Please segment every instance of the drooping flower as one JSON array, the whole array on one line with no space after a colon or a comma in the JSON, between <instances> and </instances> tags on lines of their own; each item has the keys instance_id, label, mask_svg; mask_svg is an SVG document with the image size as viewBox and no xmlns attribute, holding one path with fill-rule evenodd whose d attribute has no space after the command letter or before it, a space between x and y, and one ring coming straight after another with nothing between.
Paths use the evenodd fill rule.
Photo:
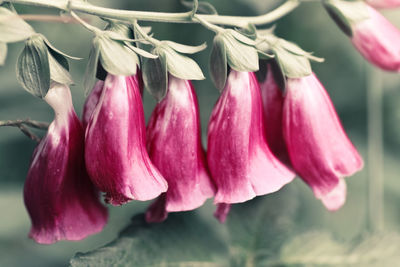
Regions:
<instances>
[{"instance_id":1,"label":"drooping flower","mask_svg":"<svg viewBox=\"0 0 400 267\"><path fill-rule=\"evenodd\" d=\"M107 220L107 209L100 203L98 192L87 175L84 162L84 132L81 124L73 108L70 91L66 85L53 84L44 99L55 110L55 119L50 125L47 135L43 138L34 152L24 189L24 201L32 222L32 226L29 236L39 243L48 244L61 240L79 240L102 230Z\"/></svg>"},{"instance_id":2,"label":"drooping flower","mask_svg":"<svg viewBox=\"0 0 400 267\"><path fill-rule=\"evenodd\" d=\"M106 193L105 201L116 206L132 200L151 200L167 190L167 183L151 162L146 150L145 137L145 125L143 107L138 80L131 77L115 76L108 73L100 98L87 126L85 148L85 159L88 172L95 185L102 191Z\"/></svg>"},{"instance_id":3,"label":"drooping flower","mask_svg":"<svg viewBox=\"0 0 400 267\"><path fill-rule=\"evenodd\" d=\"M213 110L208 127L208 144L207 159L211 174L217 186L217 192L215 198L215 203L237 203L246 201L256 196L275 192L294 178L294 174L289 170L272 154L267 145L265 137L262 104L259 85L253 73L241 72L231 70L226 85L220 97Z\"/></svg>"},{"instance_id":4,"label":"drooping flower","mask_svg":"<svg viewBox=\"0 0 400 267\"><path fill-rule=\"evenodd\" d=\"M400 72L400 31L383 16L373 8L368 6L368 11L370 16L371 17L353 25L353 32L352 43L357 49L368 61L385 70Z\"/></svg>"},{"instance_id":5,"label":"drooping flower","mask_svg":"<svg viewBox=\"0 0 400 267\"><path fill-rule=\"evenodd\" d=\"M366 2L370 5L375 8L392 8L399 7L400 5L400 1L398 0L367 0Z\"/></svg>"},{"instance_id":6,"label":"drooping flower","mask_svg":"<svg viewBox=\"0 0 400 267\"><path fill-rule=\"evenodd\" d=\"M267 73L266 77L264 81L260 83L261 95L262 97L264 114L265 124L266 139L269 147L272 152L285 164L290 166L290 162L289 157L287 153L286 146L283 136L282 119L283 121L283 105L284 99L282 91L279 87L275 80L272 69L269 64L267 67Z\"/></svg>"},{"instance_id":7,"label":"drooping flower","mask_svg":"<svg viewBox=\"0 0 400 267\"><path fill-rule=\"evenodd\" d=\"M169 83L167 95L155 108L150 119L147 129L147 146L150 157L153 163L159 170L168 183L168 190L162 202L166 212L172 212L192 210L197 208L203 204L206 199L214 196L214 187L210 179L208 172L203 148L201 142L200 122L197 98L193 87L190 81L180 79L170 75L168 79ZM153 204L149 210L147 215L152 222L157 221L156 215L160 212L152 212L156 206L159 211L159 205ZM162 216L161 220L166 216Z\"/></svg>"},{"instance_id":8,"label":"drooping flower","mask_svg":"<svg viewBox=\"0 0 400 267\"><path fill-rule=\"evenodd\" d=\"M363 162L361 157L345 133L331 101L326 91L315 75L315 74L296 79L290 78L287 82L286 94L284 102L283 117L283 132L291 163L294 169L297 173L312 189L316 197L322 200L325 206L330 210L335 210L341 207L345 203L346 187L343 177L352 175L363 167Z\"/></svg>"}]
</instances>

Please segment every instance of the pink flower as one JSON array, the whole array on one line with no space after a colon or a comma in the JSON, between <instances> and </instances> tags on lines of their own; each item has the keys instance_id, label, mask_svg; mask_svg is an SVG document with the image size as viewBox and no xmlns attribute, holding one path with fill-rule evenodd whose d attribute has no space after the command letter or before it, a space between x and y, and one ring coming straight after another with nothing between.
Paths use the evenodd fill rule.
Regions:
<instances>
[{"instance_id":1,"label":"pink flower","mask_svg":"<svg viewBox=\"0 0 400 267\"><path fill-rule=\"evenodd\" d=\"M218 203L217 206L215 213L214 211L214 216L217 218L220 223L225 223L226 220L231 208L231 204L222 203Z\"/></svg>"},{"instance_id":2,"label":"pink flower","mask_svg":"<svg viewBox=\"0 0 400 267\"><path fill-rule=\"evenodd\" d=\"M297 173L312 189L317 198L322 200L325 206L330 210L335 210L341 207L345 203L346 187L342 177L351 175L360 170L363 166L363 162L361 157L346 135L344 131L331 101L324 88L315 75L315 73L305 77L294 79L292 78L287 80L287 91L284 102L283 117L283 131L288 151L293 168Z\"/></svg>"},{"instance_id":3,"label":"pink flower","mask_svg":"<svg viewBox=\"0 0 400 267\"><path fill-rule=\"evenodd\" d=\"M214 108L210 120L208 130L208 145L207 158L212 177L216 183L217 191L215 198L215 203L236 203L246 201L256 196L275 192L294 178L294 174L278 161L268 148L265 137L262 104L260 89L254 74L246 72L239 72L232 70L229 75L225 88Z\"/></svg>"},{"instance_id":4,"label":"pink flower","mask_svg":"<svg viewBox=\"0 0 400 267\"><path fill-rule=\"evenodd\" d=\"M282 91L277 84L274 77L272 68L269 64L267 67L267 75L264 81L260 83L260 86L263 104L265 123L266 139L269 147L272 152L284 163L288 166L290 166L290 162L288 154L286 149L286 145L283 136L282 120L283 118L283 105L284 99Z\"/></svg>"},{"instance_id":5,"label":"pink flower","mask_svg":"<svg viewBox=\"0 0 400 267\"><path fill-rule=\"evenodd\" d=\"M55 110L55 119L51 124L47 134L42 140L34 152L24 189L24 201L32 222L32 226L29 236L39 243L48 244L61 240L79 240L102 230L107 220L107 210L99 201L98 192L91 182L85 170L84 157L84 134L82 126L73 109L71 95L68 87L54 83L44 99Z\"/></svg>"},{"instance_id":6,"label":"pink flower","mask_svg":"<svg viewBox=\"0 0 400 267\"><path fill-rule=\"evenodd\" d=\"M153 163L159 170L168 183L168 190L162 202L166 212L172 212L192 210L197 208L203 204L206 200L214 195L214 187L209 176L206 164L204 152L201 142L201 138L199 113L197 100L194 89L190 81L183 80L170 75L169 82L168 92L166 96L155 108L150 119L147 129L147 146L150 157ZM152 208L150 208L147 215L152 222L156 221L155 215L159 214L159 212L152 213ZM153 209L157 206L157 210L161 208L156 205L152 205ZM158 219L164 219L165 215Z\"/></svg>"},{"instance_id":7,"label":"pink flower","mask_svg":"<svg viewBox=\"0 0 400 267\"><path fill-rule=\"evenodd\" d=\"M400 72L400 31L378 12L369 6L367 7L370 17L352 25L352 30L353 34L352 39L352 43L357 49L368 61L385 70Z\"/></svg>"},{"instance_id":8,"label":"pink flower","mask_svg":"<svg viewBox=\"0 0 400 267\"><path fill-rule=\"evenodd\" d=\"M366 2L370 5L375 8L392 8L399 7L400 5L400 1L398 0L367 0Z\"/></svg>"},{"instance_id":9,"label":"pink flower","mask_svg":"<svg viewBox=\"0 0 400 267\"><path fill-rule=\"evenodd\" d=\"M132 200L151 200L167 190L167 183L151 162L146 151L145 140L145 126L142 102L139 85L136 79L108 74L101 95L88 124L86 129L85 158L87 170L94 184L102 191L106 193L105 201L116 206Z\"/></svg>"}]
</instances>

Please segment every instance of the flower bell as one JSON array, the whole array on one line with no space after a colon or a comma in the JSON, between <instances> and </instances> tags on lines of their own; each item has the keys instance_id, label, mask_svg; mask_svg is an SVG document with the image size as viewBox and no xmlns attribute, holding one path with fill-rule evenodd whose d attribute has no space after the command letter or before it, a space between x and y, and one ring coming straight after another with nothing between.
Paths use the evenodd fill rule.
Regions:
<instances>
[{"instance_id":1,"label":"flower bell","mask_svg":"<svg viewBox=\"0 0 400 267\"><path fill-rule=\"evenodd\" d=\"M68 86L53 83L44 100L55 110L55 119L50 125L47 135L40 142L34 152L24 188L24 201L32 222L32 226L29 236L39 243L50 244L60 240L79 240L102 230L107 221L107 210L99 200L98 192L91 182L86 172L84 161L84 131L72 105L71 95Z\"/></svg>"},{"instance_id":2,"label":"flower bell","mask_svg":"<svg viewBox=\"0 0 400 267\"><path fill-rule=\"evenodd\" d=\"M86 129L85 158L87 170L94 184L102 191L106 193L106 202L116 205L120 205L134 199L143 201L153 199L167 190L167 183L151 162L146 151L145 136L145 125L143 108L138 79L131 77L117 76L108 74L99 100L94 110Z\"/></svg>"},{"instance_id":3,"label":"flower bell","mask_svg":"<svg viewBox=\"0 0 400 267\"><path fill-rule=\"evenodd\" d=\"M158 103L153 112L147 128L147 146L149 155L153 163L159 170L168 183L168 190L161 200L151 206L146 215L148 221L160 221L166 218L166 214L158 211L163 208L167 214L169 212L186 211L195 209L203 204L206 200L214 195L214 186L211 181L208 172L203 148L201 142L200 122L197 98L193 87L190 81L180 79L170 75L168 79L169 83L167 95L162 101Z\"/></svg>"},{"instance_id":4,"label":"flower bell","mask_svg":"<svg viewBox=\"0 0 400 267\"><path fill-rule=\"evenodd\" d=\"M330 210L335 210L339 208L344 204L346 196L346 187L343 177L352 175L363 167L363 160L345 133L331 101L324 88L315 75L313 74L300 78L288 78L283 111L283 131L285 140L291 163L294 169L298 174L312 189L316 197L322 200L323 204Z\"/></svg>"},{"instance_id":5,"label":"flower bell","mask_svg":"<svg viewBox=\"0 0 400 267\"><path fill-rule=\"evenodd\" d=\"M288 166L290 166L290 162L289 157L287 153L286 146L283 136L282 121L283 105L284 99L282 91L279 87L275 80L271 66L268 63L267 68L267 73L266 77L264 81L260 82L260 87L263 105L265 124L266 139L269 147L272 152L284 163Z\"/></svg>"},{"instance_id":6,"label":"flower bell","mask_svg":"<svg viewBox=\"0 0 400 267\"><path fill-rule=\"evenodd\" d=\"M274 192L278 190L283 186L293 180L294 174L289 170L272 154L267 145L265 137L262 104L259 85L253 73L231 70L224 89L212 112L208 128L208 144L207 159L211 174L217 186L217 192L215 198L215 203L227 203L225 204L244 202L257 196Z\"/></svg>"}]
</instances>

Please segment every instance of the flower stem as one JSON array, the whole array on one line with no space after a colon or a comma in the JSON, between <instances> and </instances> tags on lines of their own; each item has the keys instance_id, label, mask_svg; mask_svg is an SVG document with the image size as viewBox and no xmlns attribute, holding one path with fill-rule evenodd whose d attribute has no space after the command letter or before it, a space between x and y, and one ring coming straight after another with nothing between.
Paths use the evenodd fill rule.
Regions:
<instances>
[{"instance_id":1,"label":"flower stem","mask_svg":"<svg viewBox=\"0 0 400 267\"><path fill-rule=\"evenodd\" d=\"M69 12L70 11L80 12L107 18L129 21L135 20L160 22L183 23L198 23L200 22L192 19L192 11L188 12L178 13L152 12L140 11L122 10L107 8L96 6L84 1L52 0L10 0L11 3L20 4L40 6L59 9ZM297 0L288 0L275 9L263 15L257 16L251 16L247 17L239 16L207 15L198 15L198 17L212 24L241 27L245 26L250 23L256 25L264 25L273 22L289 13L299 6L301 1Z\"/></svg>"},{"instance_id":2,"label":"flower stem","mask_svg":"<svg viewBox=\"0 0 400 267\"><path fill-rule=\"evenodd\" d=\"M31 131L28 127L36 128L37 129L41 129L46 130L49 126L49 124L45 122L41 122L28 119L24 120L14 120L0 121L0 127L5 126L7 126L16 127L20 129L22 133L23 133L31 139L37 142L40 142L41 138L39 137Z\"/></svg>"},{"instance_id":3,"label":"flower stem","mask_svg":"<svg viewBox=\"0 0 400 267\"><path fill-rule=\"evenodd\" d=\"M368 120L368 190L368 226L370 231L381 231L384 227L384 182L383 159L384 155L383 142L382 104L383 96L383 89L381 75L380 71L368 65L367 75L368 73L367 84L367 98Z\"/></svg>"}]
</instances>

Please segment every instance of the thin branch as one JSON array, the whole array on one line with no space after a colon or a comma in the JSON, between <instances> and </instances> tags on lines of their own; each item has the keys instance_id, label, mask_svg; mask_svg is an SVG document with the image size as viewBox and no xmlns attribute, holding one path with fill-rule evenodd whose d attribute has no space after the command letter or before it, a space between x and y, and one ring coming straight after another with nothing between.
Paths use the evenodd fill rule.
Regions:
<instances>
[{"instance_id":1,"label":"thin branch","mask_svg":"<svg viewBox=\"0 0 400 267\"><path fill-rule=\"evenodd\" d=\"M24 120L20 119L18 120L8 120L0 121L0 127L5 126L10 126L19 127L19 125L25 125L33 128L47 130L48 126L49 128L49 123L45 122L36 121L34 120L26 119Z\"/></svg>"}]
</instances>

